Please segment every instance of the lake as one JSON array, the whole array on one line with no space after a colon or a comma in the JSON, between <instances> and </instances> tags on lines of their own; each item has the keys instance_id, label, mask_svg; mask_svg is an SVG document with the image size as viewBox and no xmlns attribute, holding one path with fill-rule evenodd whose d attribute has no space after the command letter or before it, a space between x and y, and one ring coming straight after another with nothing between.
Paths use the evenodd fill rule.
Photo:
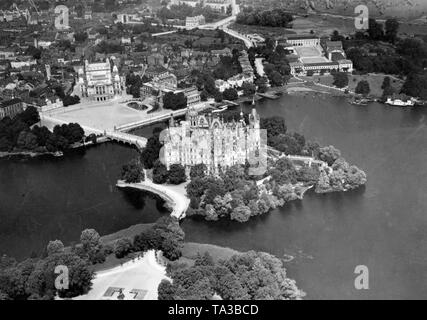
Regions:
<instances>
[{"instance_id":1,"label":"lake","mask_svg":"<svg viewBox=\"0 0 427 320\"><path fill-rule=\"evenodd\" d=\"M424 147L427 139L427 109L402 109L374 103L367 106L349 105L345 99L319 95L299 96L285 96L277 100L266 100L257 103L256 107L261 116L284 116L289 131L297 131L323 145L331 144L340 149L347 160L365 170L369 179L366 187L351 192L322 195L308 193L302 201L294 201L281 208L243 224L228 221L210 222L198 219L185 219L182 225L188 241L216 244L242 250L260 250L269 252L292 261L286 263L289 277L296 279L298 286L307 293L307 299L392 299L427 299L427 197L424 189L427 185L427 151ZM78 240L80 233L84 228L93 227L103 234L111 233L137 223L152 222L166 212L161 199L145 193L118 190L115 186L122 164L136 156L135 150L120 145L104 144L84 151L76 152L61 159L53 158L19 161L0 161L0 251L21 258L41 250L50 239L60 239L67 243ZM369 290L356 290L354 286L355 268L360 264L369 268ZM139 131L146 136L151 132L150 128Z\"/></svg>"}]
</instances>

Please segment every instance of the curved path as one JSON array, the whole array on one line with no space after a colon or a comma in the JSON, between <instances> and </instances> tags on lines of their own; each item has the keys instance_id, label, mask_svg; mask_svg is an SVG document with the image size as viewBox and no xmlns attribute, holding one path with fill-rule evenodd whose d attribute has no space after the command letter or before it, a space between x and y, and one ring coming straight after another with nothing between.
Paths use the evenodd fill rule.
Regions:
<instances>
[{"instance_id":1,"label":"curved path","mask_svg":"<svg viewBox=\"0 0 427 320\"><path fill-rule=\"evenodd\" d=\"M134 188L154 193L158 195L168 202L172 210L171 216L181 219L185 217L185 213L190 203L190 199L186 196L186 187L188 182L178 185L165 185L157 184L153 183L150 179L146 178L146 180L142 182L138 183L126 183L123 181L118 181L117 187L124 188Z\"/></svg>"}]
</instances>

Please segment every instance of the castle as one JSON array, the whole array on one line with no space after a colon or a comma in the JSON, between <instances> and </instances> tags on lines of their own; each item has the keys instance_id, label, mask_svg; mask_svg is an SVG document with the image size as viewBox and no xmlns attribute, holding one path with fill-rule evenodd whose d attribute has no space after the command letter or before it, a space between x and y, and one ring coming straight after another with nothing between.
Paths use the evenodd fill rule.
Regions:
<instances>
[{"instance_id":1,"label":"castle","mask_svg":"<svg viewBox=\"0 0 427 320\"><path fill-rule=\"evenodd\" d=\"M226 122L222 117L214 114L199 114L192 108L187 111L186 120L177 125L172 117L168 128L165 132L165 134L161 139L164 141L163 156L164 163L168 169L173 164L180 164L187 168L199 164L205 164L209 173L214 174L219 173L220 168L225 168L237 164L244 164L248 161L253 164L253 159L256 159L266 146L265 142L262 138L260 127L260 118L255 109L253 109L247 124L241 112L239 121Z\"/></svg>"},{"instance_id":2,"label":"castle","mask_svg":"<svg viewBox=\"0 0 427 320\"><path fill-rule=\"evenodd\" d=\"M104 101L112 99L116 96L123 94L125 85L123 77L120 76L117 66L108 59L104 62L96 63L90 63L86 60L83 68L79 69L78 85L80 90L80 98L86 98L93 101Z\"/></svg>"}]
</instances>

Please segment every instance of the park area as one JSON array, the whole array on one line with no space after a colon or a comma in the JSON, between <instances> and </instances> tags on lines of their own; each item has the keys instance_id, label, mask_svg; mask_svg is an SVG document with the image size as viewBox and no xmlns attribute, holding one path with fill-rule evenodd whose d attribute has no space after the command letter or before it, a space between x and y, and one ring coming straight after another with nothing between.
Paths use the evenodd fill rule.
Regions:
<instances>
[{"instance_id":1,"label":"park area","mask_svg":"<svg viewBox=\"0 0 427 320\"><path fill-rule=\"evenodd\" d=\"M370 95L373 97L378 98L382 97L383 91L381 87L383 83L384 79L387 75L381 74L368 74L364 75L349 75L349 82L348 86L349 91L354 92L358 83L363 80L368 81L370 88ZM334 79L332 75L325 75L321 76L317 75L315 76L304 76L298 77L307 81L311 81L314 83L319 83L328 86L333 87ZM403 85L404 81L398 78L392 76L388 76L391 78L391 85L396 92L400 92Z\"/></svg>"}]
</instances>

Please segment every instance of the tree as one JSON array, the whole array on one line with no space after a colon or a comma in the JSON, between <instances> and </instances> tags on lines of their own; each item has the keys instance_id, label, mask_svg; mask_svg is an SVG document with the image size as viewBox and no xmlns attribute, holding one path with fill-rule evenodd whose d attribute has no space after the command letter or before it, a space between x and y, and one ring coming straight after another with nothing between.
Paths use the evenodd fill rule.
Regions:
<instances>
[{"instance_id":1,"label":"tree","mask_svg":"<svg viewBox=\"0 0 427 320\"><path fill-rule=\"evenodd\" d=\"M88 35L87 33L83 31L84 32L78 32L74 34L74 38L76 42L82 43L86 41L88 39Z\"/></svg>"},{"instance_id":2,"label":"tree","mask_svg":"<svg viewBox=\"0 0 427 320\"><path fill-rule=\"evenodd\" d=\"M387 77L384 77L383 82L381 88L384 89L391 86L391 78L389 76L385 76Z\"/></svg>"},{"instance_id":3,"label":"tree","mask_svg":"<svg viewBox=\"0 0 427 320\"><path fill-rule=\"evenodd\" d=\"M212 257L207 250L206 250L202 256L198 251L194 264L196 266L214 266L214 261Z\"/></svg>"},{"instance_id":4,"label":"tree","mask_svg":"<svg viewBox=\"0 0 427 320\"><path fill-rule=\"evenodd\" d=\"M119 259L124 257L131 252L132 252L133 248L132 241L128 238L123 238L118 240L117 240L114 245L114 253L117 258L119 258Z\"/></svg>"},{"instance_id":5,"label":"tree","mask_svg":"<svg viewBox=\"0 0 427 320\"><path fill-rule=\"evenodd\" d=\"M334 72L333 74L334 80L333 85L339 88L343 88L348 86L349 80L348 74L344 72Z\"/></svg>"},{"instance_id":6,"label":"tree","mask_svg":"<svg viewBox=\"0 0 427 320\"><path fill-rule=\"evenodd\" d=\"M374 41L381 40L384 36L383 24L377 23L377 22L375 19L371 18L369 20L369 26L368 33L371 40L376 40Z\"/></svg>"},{"instance_id":7,"label":"tree","mask_svg":"<svg viewBox=\"0 0 427 320\"><path fill-rule=\"evenodd\" d=\"M214 96L215 102L217 102L218 103L223 101L223 94L221 92L217 91Z\"/></svg>"},{"instance_id":8,"label":"tree","mask_svg":"<svg viewBox=\"0 0 427 320\"><path fill-rule=\"evenodd\" d=\"M80 103L80 97L76 95L70 96L72 95L67 95L62 98L64 107L71 106L69 105L74 105Z\"/></svg>"},{"instance_id":9,"label":"tree","mask_svg":"<svg viewBox=\"0 0 427 320\"><path fill-rule=\"evenodd\" d=\"M123 180L127 183L136 183L141 182L145 180L145 176L141 162L137 159L133 159L127 164L126 164L122 167L121 178Z\"/></svg>"},{"instance_id":10,"label":"tree","mask_svg":"<svg viewBox=\"0 0 427 320\"><path fill-rule=\"evenodd\" d=\"M18 116L18 120L19 119L28 126L31 126L41 121L40 120L39 114L36 108L32 106L28 106L25 111L21 112Z\"/></svg>"},{"instance_id":11,"label":"tree","mask_svg":"<svg viewBox=\"0 0 427 320\"><path fill-rule=\"evenodd\" d=\"M180 184L186 181L186 176L185 169L182 165L178 164L174 164L172 165L171 165L169 170L168 172L169 178L169 182L172 184Z\"/></svg>"},{"instance_id":12,"label":"tree","mask_svg":"<svg viewBox=\"0 0 427 320\"><path fill-rule=\"evenodd\" d=\"M229 89L225 89L223 93L223 98L226 100L233 101L238 99L238 94L236 89L232 88L227 88Z\"/></svg>"},{"instance_id":13,"label":"tree","mask_svg":"<svg viewBox=\"0 0 427 320\"><path fill-rule=\"evenodd\" d=\"M152 135L148 140L145 148L142 150L140 158L144 168L149 169L153 168L154 164L159 157L159 154L162 146L159 140L159 135Z\"/></svg>"},{"instance_id":14,"label":"tree","mask_svg":"<svg viewBox=\"0 0 427 320\"><path fill-rule=\"evenodd\" d=\"M167 92L163 97L163 106L165 109L176 110L183 109L187 107L187 99L184 94L184 93L181 92L177 94L175 94L172 92Z\"/></svg>"},{"instance_id":15,"label":"tree","mask_svg":"<svg viewBox=\"0 0 427 320\"><path fill-rule=\"evenodd\" d=\"M146 230L145 230L138 235L137 234L134 238L133 245L135 251L141 251L143 252L154 249L156 250L160 249L160 247L162 240L161 235L155 229L151 228L150 228Z\"/></svg>"},{"instance_id":16,"label":"tree","mask_svg":"<svg viewBox=\"0 0 427 320\"><path fill-rule=\"evenodd\" d=\"M53 240L55 241L49 241L47 248L47 252L49 256L53 254L60 253L62 253L64 250L64 246L62 242L63 241L57 240Z\"/></svg>"},{"instance_id":17,"label":"tree","mask_svg":"<svg viewBox=\"0 0 427 320\"><path fill-rule=\"evenodd\" d=\"M158 300L174 300L174 296L176 291L175 288L169 280L163 279L160 283L158 287Z\"/></svg>"},{"instance_id":18,"label":"tree","mask_svg":"<svg viewBox=\"0 0 427 320\"><path fill-rule=\"evenodd\" d=\"M263 129L267 130L267 135L268 139L269 139L280 134L286 134L287 128L285 123L285 119L281 117L271 117L269 118L262 118L260 122L260 127Z\"/></svg>"},{"instance_id":19,"label":"tree","mask_svg":"<svg viewBox=\"0 0 427 320\"><path fill-rule=\"evenodd\" d=\"M163 184L167 182L168 180L169 174L168 176L168 171L165 165L163 164L158 160L157 160L154 165L153 170L153 182L157 184Z\"/></svg>"},{"instance_id":20,"label":"tree","mask_svg":"<svg viewBox=\"0 0 427 320\"><path fill-rule=\"evenodd\" d=\"M361 94L365 96L366 96L370 93L370 89L369 82L365 80L361 80L357 85L355 91L357 94Z\"/></svg>"},{"instance_id":21,"label":"tree","mask_svg":"<svg viewBox=\"0 0 427 320\"><path fill-rule=\"evenodd\" d=\"M423 73L421 74L410 74L407 78L401 90L401 92L410 96L414 97L418 97L424 100L427 100L427 73Z\"/></svg>"},{"instance_id":22,"label":"tree","mask_svg":"<svg viewBox=\"0 0 427 320\"><path fill-rule=\"evenodd\" d=\"M385 35L388 41L389 41L394 44L397 38L397 36L399 28L399 22L394 18L390 19L387 19L385 23Z\"/></svg>"},{"instance_id":23,"label":"tree","mask_svg":"<svg viewBox=\"0 0 427 320\"><path fill-rule=\"evenodd\" d=\"M87 229L83 230L80 237L80 241L83 246L84 250L87 252L98 249L100 246L100 236L98 232L94 229Z\"/></svg>"},{"instance_id":24,"label":"tree","mask_svg":"<svg viewBox=\"0 0 427 320\"><path fill-rule=\"evenodd\" d=\"M272 86L282 86L284 82L283 79L282 75L278 72L277 71L273 71L267 75L270 81Z\"/></svg>"},{"instance_id":25,"label":"tree","mask_svg":"<svg viewBox=\"0 0 427 320\"><path fill-rule=\"evenodd\" d=\"M250 208L244 205L243 205L236 207L231 213L230 218L239 222L244 222L248 221L251 216L251 213Z\"/></svg>"},{"instance_id":26,"label":"tree","mask_svg":"<svg viewBox=\"0 0 427 320\"><path fill-rule=\"evenodd\" d=\"M244 82L242 85L243 93L245 96L249 96L255 94L256 90L256 85L249 82Z\"/></svg>"},{"instance_id":27,"label":"tree","mask_svg":"<svg viewBox=\"0 0 427 320\"><path fill-rule=\"evenodd\" d=\"M61 298L69 298L84 294L85 294L90 290L93 277L93 272L89 270L89 263L72 253L57 253L37 262L28 279L26 287L29 294L34 296L53 299L56 292ZM68 289L63 289L57 290L55 287L55 280L57 276L55 273L55 268L59 265L67 266L69 273L69 285Z\"/></svg>"},{"instance_id":28,"label":"tree","mask_svg":"<svg viewBox=\"0 0 427 320\"><path fill-rule=\"evenodd\" d=\"M30 150L30 151L35 149L38 147L37 138L33 133L26 131L22 131L19 135L17 142L18 149L19 148L25 150Z\"/></svg>"},{"instance_id":29,"label":"tree","mask_svg":"<svg viewBox=\"0 0 427 320\"><path fill-rule=\"evenodd\" d=\"M205 177L206 173L207 173L207 169L206 165L202 163L203 164L197 164L191 167L190 172L190 178L192 179L197 178L201 178Z\"/></svg>"},{"instance_id":30,"label":"tree","mask_svg":"<svg viewBox=\"0 0 427 320\"><path fill-rule=\"evenodd\" d=\"M206 101L208 100L208 96L209 96L207 91L204 89L203 89L200 94L201 101Z\"/></svg>"},{"instance_id":31,"label":"tree","mask_svg":"<svg viewBox=\"0 0 427 320\"><path fill-rule=\"evenodd\" d=\"M341 152L333 146L328 146L326 147L320 148L319 157L320 160L322 160L326 162L331 166L337 159L341 157Z\"/></svg>"},{"instance_id":32,"label":"tree","mask_svg":"<svg viewBox=\"0 0 427 320\"><path fill-rule=\"evenodd\" d=\"M387 101L388 97L390 97L394 95L396 93L394 89L390 86L386 87L385 87L382 94L382 99L383 101Z\"/></svg>"}]
</instances>

